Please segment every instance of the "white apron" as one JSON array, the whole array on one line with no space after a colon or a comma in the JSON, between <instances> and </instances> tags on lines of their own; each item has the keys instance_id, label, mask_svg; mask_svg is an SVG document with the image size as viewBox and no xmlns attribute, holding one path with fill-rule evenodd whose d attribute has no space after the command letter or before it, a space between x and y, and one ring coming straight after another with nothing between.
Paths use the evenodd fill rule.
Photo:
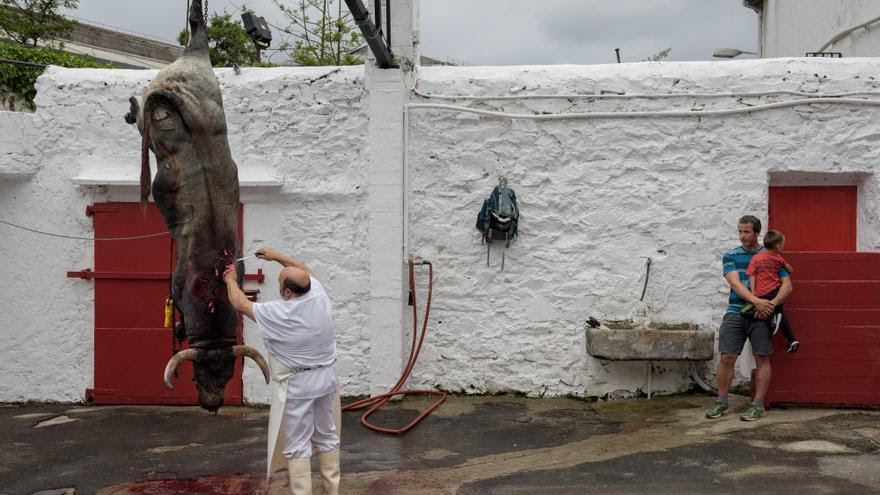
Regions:
<instances>
[{"instance_id":1,"label":"white apron","mask_svg":"<svg viewBox=\"0 0 880 495\"><path fill-rule=\"evenodd\" d=\"M271 353L267 353L271 380L270 385L271 400L268 431L267 458L267 480L273 472L287 468L287 458L283 455L284 443L281 437L281 426L283 419L288 389L288 381L295 375L296 371L283 365L274 358ZM334 405L333 417L337 436L341 437L341 413L340 388L337 384Z\"/></svg>"},{"instance_id":2,"label":"white apron","mask_svg":"<svg viewBox=\"0 0 880 495\"><path fill-rule=\"evenodd\" d=\"M280 439L282 423L287 395L289 379L295 375L295 371L278 362L271 354L267 352L271 381L270 385L271 397L268 432L267 459L267 480L274 471L287 468L287 460L283 454L284 442Z\"/></svg>"}]
</instances>

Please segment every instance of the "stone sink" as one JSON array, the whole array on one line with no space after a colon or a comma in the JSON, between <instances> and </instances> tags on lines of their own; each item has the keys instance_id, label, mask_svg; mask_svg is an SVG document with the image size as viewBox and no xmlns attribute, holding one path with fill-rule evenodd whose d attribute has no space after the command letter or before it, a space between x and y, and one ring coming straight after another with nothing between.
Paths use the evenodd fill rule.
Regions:
<instances>
[{"instance_id":1,"label":"stone sink","mask_svg":"<svg viewBox=\"0 0 880 495\"><path fill-rule=\"evenodd\" d=\"M586 327L586 350L589 355L596 358L608 360L650 360L654 361L679 360L709 360L714 357L715 341L715 333L708 330L701 330L694 324L640 324L629 321L607 321L601 326L597 328Z\"/></svg>"}]
</instances>

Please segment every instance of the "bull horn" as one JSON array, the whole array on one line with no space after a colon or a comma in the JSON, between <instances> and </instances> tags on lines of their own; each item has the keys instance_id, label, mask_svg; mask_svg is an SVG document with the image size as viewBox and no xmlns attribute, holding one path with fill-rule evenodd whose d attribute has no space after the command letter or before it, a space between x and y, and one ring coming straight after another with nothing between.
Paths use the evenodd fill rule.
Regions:
<instances>
[{"instance_id":1,"label":"bull horn","mask_svg":"<svg viewBox=\"0 0 880 495\"><path fill-rule=\"evenodd\" d=\"M169 389L174 389L171 380L174 373L182 361L194 361L198 355L198 349L190 348L176 353L167 363L164 374L165 383Z\"/></svg>"},{"instance_id":2,"label":"bull horn","mask_svg":"<svg viewBox=\"0 0 880 495\"><path fill-rule=\"evenodd\" d=\"M255 349L246 345L235 345L233 348L233 352L236 357L243 356L251 358L260 368L264 376L266 383L268 384L270 380L270 374L268 365L260 353Z\"/></svg>"}]
</instances>

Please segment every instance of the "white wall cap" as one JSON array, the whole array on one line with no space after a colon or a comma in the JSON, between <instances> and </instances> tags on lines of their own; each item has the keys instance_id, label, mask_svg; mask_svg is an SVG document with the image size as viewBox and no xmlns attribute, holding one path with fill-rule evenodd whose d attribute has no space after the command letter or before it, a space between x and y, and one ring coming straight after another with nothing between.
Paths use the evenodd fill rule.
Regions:
<instances>
[{"instance_id":1,"label":"white wall cap","mask_svg":"<svg viewBox=\"0 0 880 495\"><path fill-rule=\"evenodd\" d=\"M83 166L79 174L70 179L75 184L81 186L139 186L140 182L139 175L139 169L132 166L123 166L117 162L98 162ZM240 187L281 187L284 183L283 179L279 177L275 170L268 167L254 166L238 167L239 183Z\"/></svg>"}]
</instances>

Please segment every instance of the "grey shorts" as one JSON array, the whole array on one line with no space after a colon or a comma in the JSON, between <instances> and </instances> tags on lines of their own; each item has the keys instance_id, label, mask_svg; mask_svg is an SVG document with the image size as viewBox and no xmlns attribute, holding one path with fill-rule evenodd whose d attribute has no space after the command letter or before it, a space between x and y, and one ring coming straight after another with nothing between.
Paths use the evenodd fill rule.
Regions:
<instances>
[{"instance_id":1,"label":"grey shorts","mask_svg":"<svg viewBox=\"0 0 880 495\"><path fill-rule=\"evenodd\" d=\"M737 313L726 313L721 324L719 332L719 353L725 353L740 354L747 339L751 342L753 355L772 355L772 348L771 333L765 320L747 320L741 314Z\"/></svg>"}]
</instances>

